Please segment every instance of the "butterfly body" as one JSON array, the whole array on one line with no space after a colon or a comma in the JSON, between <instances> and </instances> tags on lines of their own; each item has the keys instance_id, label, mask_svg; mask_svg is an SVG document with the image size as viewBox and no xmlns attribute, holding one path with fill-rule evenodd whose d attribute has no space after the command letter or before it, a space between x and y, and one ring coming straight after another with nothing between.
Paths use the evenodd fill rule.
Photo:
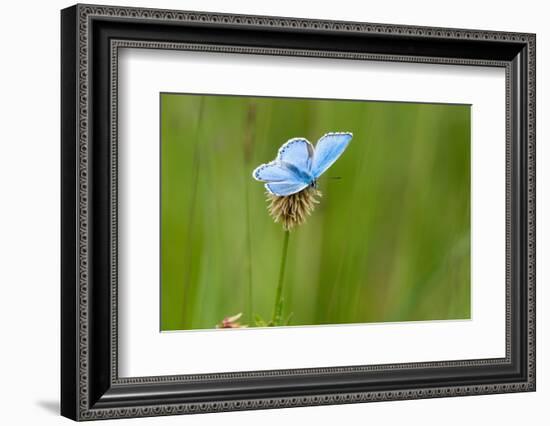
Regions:
<instances>
[{"instance_id":1,"label":"butterfly body","mask_svg":"<svg viewBox=\"0 0 550 426\"><path fill-rule=\"evenodd\" d=\"M301 169L290 163L287 163L283 161L280 162L280 163L282 167L286 168L288 170L292 173L301 181L305 183L312 184L315 180L315 179L309 170L305 170Z\"/></svg>"},{"instance_id":2,"label":"butterfly body","mask_svg":"<svg viewBox=\"0 0 550 426\"><path fill-rule=\"evenodd\" d=\"M252 172L254 179L265 183L265 187L269 193L279 196L287 196L301 191L309 186L317 187L317 180L343 153L352 138L352 134L348 132L340 132L336 133L328 133L319 139L315 148L306 138L293 138L282 145L275 160L269 163L260 165Z\"/></svg>"}]
</instances>

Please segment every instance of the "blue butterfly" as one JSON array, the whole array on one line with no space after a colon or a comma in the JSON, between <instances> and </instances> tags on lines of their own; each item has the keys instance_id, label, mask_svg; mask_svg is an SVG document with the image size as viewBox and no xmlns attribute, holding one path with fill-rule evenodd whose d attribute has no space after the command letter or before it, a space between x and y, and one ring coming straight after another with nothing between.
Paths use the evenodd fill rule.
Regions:
<instances>
[{"instance_id":1,"label":"blue butterfly","mask_svg":"<svg viewBox=\"0 0 550 426\"><path fill-rule=\"evenodd\" d=\"M287 196L301 191L309 186L316 187L317 180L341 155L347 147L352 138L352 133L346 132L334 132L326 134L319 139L315 148L306 138L292 138L282 145L275 160L257 167L252 174L255 179L265 183L265 187L269 193L278 196Z\"/></svg>"}]
</instances>

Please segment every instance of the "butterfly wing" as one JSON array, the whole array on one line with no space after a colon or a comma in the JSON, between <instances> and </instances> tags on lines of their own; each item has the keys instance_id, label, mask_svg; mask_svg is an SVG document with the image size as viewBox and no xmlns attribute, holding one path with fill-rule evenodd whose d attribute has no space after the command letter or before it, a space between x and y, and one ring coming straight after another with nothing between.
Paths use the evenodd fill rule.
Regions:
<instances>
[{"instance_id":1,"label":"butterfly wing","mask_svg":"<svg viewBox=\"0 0 550 426\"><path fill-rule=\"evenodd\" d=\"M278 152L277 160L295 166L301 173L309 175L310 173L314 151L312 144L306 138L294 138L287 141L286 143L282 145Z\"/></svg>"},{"instance_id":2,"label":"butterfly wing","mask_svg":"<svg viewBox=\"0 0 550 426\"><path fill-rule=\"evenodd\" d=\"M272 162L258 166L252 173L254 179L264 182L274 182L291 181L296 179L295 173L290 169L284 166L284 164L277 161L272 161Z\"/></svg>"},{"instance_id":3,"label":"butterfly wing","mask_svg":"<svg viewBox=\"0 0 550 426\"><path fill-rule=\"evenodd\" d=\"M259 181L266 182L264 186L268 191L270 193L279 196L285 196L297 193L309 185L309 181L305 180L302 175L296 173L296 166L288 167L283 163L276 160L270 163L261 165L254 170L252 174L255 179Z\"/></svg>"},{"instance_id":4,"label":"butterfly wing","mask_svg":"<svg viewBox=\"0 0 550 426\"><path fill-rule=\"evenodd\" d=\"M301 191L306 188L310 184L298 181L293 182L278 182L266 183L265 187L268 191L270 193L277 196L287 196Z\"/></svg>"},{"instance_id":5,"label":"butterfly wing","mask_svg":"<svg viewBox=\"0 0 550 426\"><path fill-rule=\"evenodd\" d=\"M311 173L315 179L316 179L330 167L341 155L347 147L353 136L352 133L344 132L337 133L328 133L319 139L315 148L311 169Z\"/></svg>"}]
</instances>

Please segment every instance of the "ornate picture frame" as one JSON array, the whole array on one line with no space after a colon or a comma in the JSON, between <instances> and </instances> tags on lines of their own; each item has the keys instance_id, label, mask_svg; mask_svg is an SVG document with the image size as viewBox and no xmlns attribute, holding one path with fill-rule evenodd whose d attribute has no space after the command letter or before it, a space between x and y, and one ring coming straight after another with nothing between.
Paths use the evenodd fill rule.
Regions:
<instances>
[{"instance_id":1,"label":"ornate picture frame","mask_svg":"<svg viewBox=\"0 0 550 426\"><path fill-rule=\"evenodd\" d=\"M74 420L85 420L365 402L530 391L535 391L535 34L315 20L87 5L77 5L61 11L62 91L61 151L62 233L61 333L62 337L61 414ZM499 67L506 71L506 230L506 323L506 357L495 358L258 371L141 377L118 377L118 243L117 128L118 52L122 48L176 50L434 64Z\"/></svg>"}]
</instances>

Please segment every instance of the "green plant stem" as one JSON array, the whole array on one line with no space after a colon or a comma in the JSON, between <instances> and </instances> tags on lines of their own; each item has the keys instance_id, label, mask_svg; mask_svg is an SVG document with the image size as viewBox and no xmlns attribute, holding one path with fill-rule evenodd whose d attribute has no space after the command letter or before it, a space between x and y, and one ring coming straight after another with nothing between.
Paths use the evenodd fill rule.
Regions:
<instances>
[{"instance_id":1,"label":"green plant stem","mask_svg":"<svg viewBox=\"0 0 550 426\"><path fill-rule=\"evenodd\" d=\"M183 283L184 289L184 313L183 317L184 324L184 328L192 329L193 313L193 287L191 281L193 274L193 265L194 261L193 254L193 237L195 226L195 215L197 203L197 190L200 166L200 147L199 138L201 130L204 110L205 97L201 96L199 103L199 109L194 138L195 142L193 158L193 171L191 189L191 195L189 211L189 219L187 227L187 246L189 249L189 260L185 278Z\"/></svg>"},{"instance_id":2,"label":"green plant stem","mask_svg":"<svg viewBox=\"0 0 550 426\"><path fill-rule=\"evenodd\" d=\"M281 320L283 308L283 288L285 271L286 267L286 262L288 249L289 237L290 233L288 230L284 232L283 249L278 283L275 300L275 304L273 313L272 322L271 320L273 326L279 326Z\"/></svg>"},{"instance_id":3,"label":"green plant stem","mask_svg":"<svg viewBox=\"0 0 550 426\"><path fill-rule=\"evenodd\" d=\"M248 311L249 324L254 324L253 303L253 291L252 268L252 263L251 258L252 258L250 222L249 191L249 187L245 183L246 207L246 241L247 248L246 246L247 253L246 266L248 278Z\"/></svg>"},{"instance_id":4,"label":"green plant stem","mask_svg":"<svg viewBox=\"0 0 550 426\"><path fill-rule=\"evenodd\" d=\"M248 283L248 294L247 298L248 318L249 324L253 324L255 320L253 310L253 291L252 268L252 253L251 230L250 207L250 200L249 187L250 174L249 170L251 169L250 163L252 157L255 137L256 115L256 105L254 101L249 101L246 115L245 128L245 135L243 148L244 174L245 203L246 237L246 268Z\"/></svg>"}]
</instances>

